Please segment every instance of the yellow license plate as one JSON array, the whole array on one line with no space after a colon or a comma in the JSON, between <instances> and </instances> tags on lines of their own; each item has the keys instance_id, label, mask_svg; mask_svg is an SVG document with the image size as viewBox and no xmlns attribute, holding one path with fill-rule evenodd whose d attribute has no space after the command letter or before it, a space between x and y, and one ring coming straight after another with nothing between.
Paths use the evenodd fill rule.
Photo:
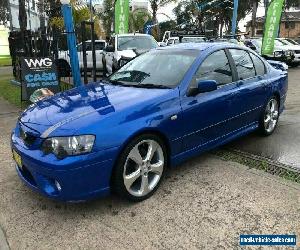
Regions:
<instances>
[{"instance_id":1,"label":"yellow license plate","mask_svg":"<svg viewBox=\"0 0 300 250\"><path fill-rule=\"evenodd\" d=\"M21 168L22 168L22 160L20 155L14 150L13 151L13 157L17 165Z\"/></svg>"}]
</instances>

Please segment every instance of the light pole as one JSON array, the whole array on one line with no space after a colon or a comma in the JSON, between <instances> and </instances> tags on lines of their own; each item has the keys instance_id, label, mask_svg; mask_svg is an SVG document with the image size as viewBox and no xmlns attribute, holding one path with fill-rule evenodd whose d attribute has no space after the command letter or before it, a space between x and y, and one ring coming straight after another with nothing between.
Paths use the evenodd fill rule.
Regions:
<instances>
[{"instance_id":1,"label":"light pole","mask_svg":"<svg viewBox=\"0 0 300 250\"><path fill-rule=\"evenodd\" d=\"M79 64L77 51L76 42L76 38L73 21L72 13L72 9L70 5L70 0L60 0L62 5L62 14L63 14L65 30L67 35L67 42L69 51L71 67L74 84L76 86L80 86L81 84L81 78Z\"/></svg>"}]
</instances>

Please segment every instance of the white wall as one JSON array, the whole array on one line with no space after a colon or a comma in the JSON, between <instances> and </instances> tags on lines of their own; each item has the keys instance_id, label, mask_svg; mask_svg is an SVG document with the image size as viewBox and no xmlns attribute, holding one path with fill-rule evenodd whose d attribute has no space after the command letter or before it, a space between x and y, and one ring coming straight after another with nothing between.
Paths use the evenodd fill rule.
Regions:
<instances>
[{"instance_id":1,"label":"white wall","mask_svg":"<svg viewBox=\"0 0 300 250\"><path fill-rule=\"evenodd\" d=\"M7 28L2 25L0 25L0 56L7 55L11 54L9 53L8 36L8 28Z\"/></svg>"},{"instance_id":2,"label":"white wall","mask_svg":"<svg viewBox=\"0 0 300 250\"><path fill-rule=\"evenodd\" d=\"M37 9L37 4L38 0L34 0L34 6L32 0L30 0L29 3L29 5L30 11L28 11L27 1L26 0L26 5L27 23L27 27L28 31L30 29L34 31L38 30L38 29L40 26L40 20L39 15ZM18 17L19 11L18 0L10 0L11 11L12 19L12 25L14 29L20 29Z\"/></svg>"}]
</instances>

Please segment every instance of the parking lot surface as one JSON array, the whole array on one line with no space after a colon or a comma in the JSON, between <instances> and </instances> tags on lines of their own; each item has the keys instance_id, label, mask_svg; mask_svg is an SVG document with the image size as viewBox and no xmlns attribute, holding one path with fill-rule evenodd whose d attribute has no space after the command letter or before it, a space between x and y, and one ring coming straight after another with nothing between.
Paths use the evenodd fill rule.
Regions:
<instances>
[{"instance_id":1,"label":"parking lot surface","mask_svg":"<svg viewBox=\"0 0 300 250\"><path fill-rule=\"evenodd\" d=\"M300 186L275 176L264 173L230 161L224 161L209 153L190 160L177 168L168 171L166 178L157 192L152 198L140 203L131 203L114 196L85 203L74 204L62 203L50 200L35 193L22 184L15 171L10 149L10 132L16 121L18 111L1 100L0 115L0 226L3 230L8 246L12 249L239 249L239 234L296 234L299 239L300 231ZM298 106L297 101L297 76L300 77L300 69L291 69L290 80L296 81L290 84L286 114L283 115L277 132L271 137L257 140L256 146L266 150L274 146L274 141L281 142L284 146L296 142L298 131L293 126L298 126L299 118L289 125L290 117L297 117ZM276 139L282 133L296 133L285 138L294 140L286 143L284 135ZM245 139L240 140L253 144L252 139L257 135L252 135ZM290 149L286 154L289 158ZM289 128L289 132L284 131Z\"/></svg>"}]
</instances>

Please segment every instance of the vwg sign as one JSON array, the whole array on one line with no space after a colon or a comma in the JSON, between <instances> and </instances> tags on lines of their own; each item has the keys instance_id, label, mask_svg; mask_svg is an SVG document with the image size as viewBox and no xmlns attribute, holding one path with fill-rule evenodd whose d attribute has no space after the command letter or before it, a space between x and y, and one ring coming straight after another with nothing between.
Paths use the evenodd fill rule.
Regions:
<instances>
[{"instance_id":1,"label":"vwg sign","mask_svg":"<svg viewBox=\"0 0 300 250\"><path fill-rule=\"evenodd\" d=\"M21 58L21 70L22 96L22 100L30 100L31 95L37 90L41 89L46 90L53 93L56 93L60 91L59 82L58 76L55 64L52 58Z\"/></svg>"},{"instance_id":2,"label":"vwg sign","mask_svg":"<svg viewBox=\"0 0 300 250\"><path fill-rule=\"evenodd\" d=\"M24 60L28 67L32 69L34 68L37 69L35 68L47 67L51 67L53 63L52 60L53 59L47 58L24 58Z\"/></svg>"},{"instance_id":3,"label":"vwg sign","mask_svg":"<svg viewBox=\"0 0 300 250\"><path fill-rule=\"evenodd\" d=\"M129 8L129 0L116 0L115 7L115 33L117 34L121 34L128 33L128 26Z\"/></svg>"}]
</instances>

